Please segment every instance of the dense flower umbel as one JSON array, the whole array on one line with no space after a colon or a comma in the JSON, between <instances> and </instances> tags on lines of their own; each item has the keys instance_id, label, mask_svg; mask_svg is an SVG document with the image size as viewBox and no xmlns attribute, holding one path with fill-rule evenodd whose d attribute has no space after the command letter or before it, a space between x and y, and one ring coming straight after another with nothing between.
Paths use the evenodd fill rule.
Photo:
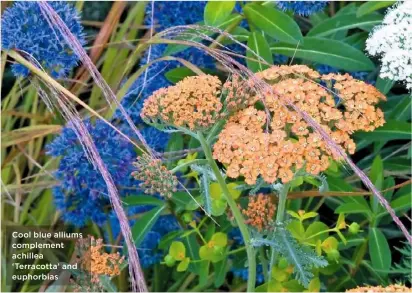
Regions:
<instances>
[{"instance_id":1,"label":"dense flower umbel","mask_svg":"<svg viewBox=\"0 0 412 293\"><path fill-rule=\"evenodd\" d=\"M188 128L192 130L196 130L208 128L214 124L220 117L220 112L223 107L219 97L221 86L221 82L216 76L205 75L201 76L187 77L174 86L160 89L157 91L145 101L141 116L145 120L156 123L163 123L180 127Z\"/></svg>"},{"instance_id":2,"label":"dense flower umbel","mask_svg":"<svg viewBox=\"0 0 412 293\"><path fill-rule=\"evenodd\" d=\"M77 65L78 58L66 43L63 37L58 30L53 30L44 17L37 2L35 1L20 1L14 3L13 6L5 10L2 16L2 34L2 46L6 49L15 49L27 53L36 60L36 65L40 66L54 77L60 78L66 76L71 69ZM85 43L82 27L79 20L79 16L76 10L72 5L65 2L54 2L48 2L66 24L70 30L78 39L81 43ZM27 76L29 72L27 68L19 64L13 64L12 69L16 76Z\"/></svg>"},{"instance_id":3,"label":"dense flower umbel","mask_svg":"<svg viewBox=\"0 0 412 293\"><path fill-rule=\"evenodd\" d=\"M298 14L302 16L308 16L321 11L325 8L328 3L328 1L277 1L276 3L279 8L285 11L291 11L296 14Z\"/></svg>"},{"instance_id":4,"label":"dense flower umbel","mask_svg":"<svg viewBox=\"0 0 412 293\"><path fill-rule=\"evenodd\" d=\"M165 197L171 197L177 189L178 182L176 177L163 165L161 159L155 159L151 157L147 154L143 154L137 158L137 160L132 164L138 169L131 174L138 180L142 182L138 185L145 193L154 195L155 194L159 194Z\"/></svg>"},{"instance_id":5,"label":"dense flower umbel","mask_svg":"<svg viewBox=\"0 0 412 293\"><path fill-rule=\"evenodd\" d=\"M272 224L274 215L275 213L276 207L272 200L271 196L260 193L254 196L250 196L247 209L242 211L247 218L246 223L254 227L259 231L265 230Z\"/></svg>"},{"instance_id":6,"label":"dense flower umbel","mask_svg":"<svg viewBox=\"0 0 412 293\"><path fill-rule=\"evenodd\" d=\"M382 64L380 72L380 76L384 78L388 78L392 80L405 82L407 89L412 90L412 8L412 2L409 1L400 2L387 13L381 25L374 30L366 41L366 49L371 55L380 57Z\"/></svg>"},{"instance_id":7,"label":"dense flower umbel","mask_svg":"<svg viewBox=\"0 0 412 293\"><path fill-rule=\"evenodd\" d=\"M359 287L352 289L347 290L344 292L352 292L350 293L363 292L367 293L370 292L377 292L375 293L382 292L411 292L412 288L409 288L403 285L399 285L395 284L394 285L390 285L386 287L378 286L369 286Z\"/></svg>"},{"instance_id":8,"label":"dense flower umbel","mask_svg":"<svg viewBox=\"0 0 412 293\"><path fill-rule=\"evenodd\" d=\"M103 239L95 239L92 235L86 238L78 240L76 244L76 249L77 263L81 266L77 267L80 271L72 276L75 278L71 280L74 292L100 292L104 291L104 286L101 282L99 277L103 276L113 277L120 275L120 266L124 261L124 255L123 257L118 253L108 253L104 252Z\"/></svg>"},{"instance_id":9,"label":"dense flower umbel","mask_svg":"<svg viewBox=\"0 0 412 293\"><path fill-rule=\"evenodd\" d=\"M257 178L261 175L266 182L274 183L279 177L283 183L291 181L295 172L302 169L311 174L316 175L328 168L330 157L337 159L336 155L327 147L321 137L295 112L287 107L282 105L280 99L291 102L310 115L332 137L335 142L343 147L350 153L354 153L356 146L349 134L359 130L370 131L384 124L383 114L381 110L375 108L376 103L386 98L372 86L354 79L348 75L337 75L331 74L323 76L303 65L272 67L256 75L271 85L276 96L269 93L264 98L265 104L271 115L269 122L265 111L256 109L252 106L236 113L228 122L220 134L217 142L214 146L214 158L227 165L227 176L234 178L244 176L247 184L254 184ZM337 92L341 100L336 101L331 93L317 83L312 79L320 79L329 85L332 90Z\"/></svg>"}]
</instances>

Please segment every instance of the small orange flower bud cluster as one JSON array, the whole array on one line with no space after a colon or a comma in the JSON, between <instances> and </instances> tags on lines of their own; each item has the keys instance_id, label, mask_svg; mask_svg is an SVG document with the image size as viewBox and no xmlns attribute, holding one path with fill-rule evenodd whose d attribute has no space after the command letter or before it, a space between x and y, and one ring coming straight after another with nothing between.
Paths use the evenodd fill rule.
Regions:
<instances>
[{"instance_id":1,"label":"small orange flower bud cluster","mask_svg":"<svg viewBox=\"0 0 412 293\"><path fill-rule=\"evenodd\" d=\"M142 188L145 193L153 195L158 194L165 197L171 197L175 191L178 183L177 179L166 167L162 165L162 161L159 159L152 159L148 154L143 154L137 158L137 160L133 164L138 170L131 174L138 180L142 182L138 186Z\"/></svg>"},{"instance_id":2,"label":"small orange flower bud cluster","mask_svg":"<svg viewBox=\"0 0 412 293\"><path fill-rule=\"evenodd\" d=\"M220 134L218 140L214 146L213 158L227 165L227 176L234 178L244 175L246 184L254 184L260 175L267 183L274 183L279 177L283 183L291 181L295 172L303 168L309 173L316 175L328 168L330 158L339 159L318 134L304 121L302 117L281 101L292 103L312 117L329 134L336 144L340 145L350 153L354 153L356 145L349 135L358 130L370 131L384 124L383 114L380 109L376 109L375 105L386 98L376 88L361 81L356 80L348 75L322 75L303 65L293 66L276 66L255 75L270 84L276 96L268 92L264 98L265 105L270 113L270 122L264 111L251 107L241 110L231 117ZM313 80L319 78L330 84L331 89L337 92L341 101L336 101L332 93Z\"/></svg>"},{"instance_id":3,"label":"small orange flower bud cluster","mask_svg":"<svg viewBox=\"0 0 412 293\"><path fill-rule=\"evenodd\" d=\"M173 86L166 88L162 88L154 92L150 97L145 100L141 115L144 120L156 123L163 123L176 126L188 128L192 130L198 130L207 129L220 119L221 115L220 112L223 106L220 100L221 81L216 77L209 75L204 75L200 76L195 76L187 77Z\"/></svg>"},{"instance_id":4,"label":"small orange flower bud cluster","mask_svg":"<svg viewBox=\"0 0 412 293\"><path fill-rule=\"evenodd\" d=\"M254 196L250 196L247 209L242 211L247 218L246 223L254 227L259 231L267 229L273 221L273 218L275 213L276 207L272 200L270 196L261 193Z\"/></svg>"},{"instance_id":5,"label":"small orange flower bud cluster","mask_svg":"<svg viewBox=\"0 0 412 293\"><path fill-rule=\"evenodd\" d=\"M403 285L399 285L395 284L394 285L390 285L386 287L378 286L371 286L359 287L352 289L347 290L344 292L349 292L354 293L359 292L363 292L367 293L372 292L376 293L380 292L384 293L385 292L412 292L412 288L409 288Z\"/></svg>"}]
</instances>

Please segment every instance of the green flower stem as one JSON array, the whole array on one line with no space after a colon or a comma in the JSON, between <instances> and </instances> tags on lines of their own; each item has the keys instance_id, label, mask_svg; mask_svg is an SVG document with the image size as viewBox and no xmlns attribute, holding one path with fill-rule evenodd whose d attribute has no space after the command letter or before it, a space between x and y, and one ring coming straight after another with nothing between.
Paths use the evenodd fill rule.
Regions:
<instances>
[{"instance_id":1,"label":"green flower stem","mask_svg":"<svg viewBox=\"0 0 412 293\"><path fill-rule=\"evenodd\" d=\"M228 189L225 181L221 174L219 169L212 155L211 149L207 143L204 135L199 131L197 135L205 154L206 159L209 161L210 166L212 169L223 192L224 196L230 207L233 215L240 230L246 247L248 262L248 275L247 292L254 292L255 287L256 275L256 262L255 253L254 249L251 244L251 240L249 232L242 215L236 203L233 199Z\"/></svg>"},{"instance_id":2,"label":"green flower stem","mask_svg":"<svg viewBox=\"0 0 412 293\"><path fill-rule=\"evenodd\" d=\"M290 186L289 182L288 184L287 182L286 184L284 184L282 189L278 196L279 200L277 209L276 222L277 224L282 223L283 223L284 219L285 211L287 196Z\"/></svg>"},{"instance_id":3,"label":"green flower stem","mask_svg":"<svg viewBox=\"0 0 412 293\"><path fill-rule=\"evenodd\" d=\"M282 189L278 196L279 200L277 208L276 223L277 224L282 224L284 220L287 196L290 187L290 183L285 183L287 184L284 184ZM277 255L273 248L272 247L270 248L271 252L269 273L270 278L271 277L272 269L277 257Z\"/></svg>"}]
</instances>

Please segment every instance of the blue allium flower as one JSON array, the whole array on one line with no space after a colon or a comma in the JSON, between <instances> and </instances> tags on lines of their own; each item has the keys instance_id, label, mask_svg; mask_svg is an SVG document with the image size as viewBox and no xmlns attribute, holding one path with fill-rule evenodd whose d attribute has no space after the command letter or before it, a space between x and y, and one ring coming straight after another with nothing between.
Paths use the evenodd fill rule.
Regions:
<instances>
[{"instance_id":1,"label":"blue allium flower","mask_svg":"<svg viewBox=\"0 0 412 293\"><path fill-rule=\"evenodd\" d=\"M141 132L146 141L150 147L150 148L155 150L159 152L164 151L168 143L170 136L169 134L161 131L153 127L145 127Z\"/></svg>"},{"instance_id":2,"label":"blue allium flower","mask_svg":"<svg viewBox=\"0 0 412 293\"><path fill-rule=\"evenodd\" d=\"M15 49L27 53L32 56L41 67L50 73L53 77L58 78L66 76L71 69L77 65L78 58L66 43L63 37L57 29L52 29L43 15L37 2L33 1L16 1L12 7L6 9L3 14L1 23L2 25L2 46L6 49ZM79 40L83 44L85 43L83 29L79 21L79 16L75 8L70 4L63 2L48 2L66 24L71 31ZM24 77L29 74L29 70L21 64L14 64L11 69L15 75Z\"/></svg>"},{"instance_id":3,"label":"blue allium flower","mask_svg":"<svg viewBox=\"0 0 412 293\"><path fill-rule=\"evenodd\" d=\"M291 11L295 14L297 14L303 16L308 16L321 11L325 8L328 3L328 1L277 1L276 3L278 7L284 11Z\"/></svg>"},{"instance_id":4,"label":"blue allium flower","mask_svg":"<svg viewBox=\"0 0 412 293\"><path fill-rule=\"evenodd\" d=\"M143 268L146 268L158 263L162 260L164 256L164 252L156 248L157 247L162 237L170 232L179 230L180 227L176 219L171 215L164 215L160 216L152 228L146 235L139 247L137 248L139 255L141 264ZM116 239L120 232L120 228L119 223L116 216L113 211L110 215L109 221L113 238ZM147 210L147 206L135 206L127 209L127 213L129 217L132 217ZM132 226L135 224L136 220L130 219L130 225ZM107 233L106 236L106 241L109 241Z\"/></svg>"},{"instance_id":5,"label":"blue allium flower","mask_svg":"<svg viewBox=\"0 0 412 293\"><path fill-rule=\"evenodd\" d=\"M57 209L61 211L64 221L79 227L84 226L89 219L100 225L104 224L106 218L106 212L110 206L106 184L101 174L89 161L73 129L69 125L63 129L61 134L45 147L48 154L54 157L62 156L55 177L60 181L60 185L54 187L53 192ZM135 148L131 143L102 121L98 120L94 125L89 120L85 123L101 157L117 186L121 196L125 197L138 192L138 182L130 175L134 169L132 163L137 156ZM142 134L156 150L163 151L169 136L158 131L150 131L145 129ZM127 127L122 125L118 127L126 134L130 136L131 130Z\"/></svg>"},{"instance_id":6,"label":"blue allium flower","mask_svg":"<svg viewBox=\"0 0 412 293\"><path fill-rule=\"evenodd\" d=\"M183 25L194 24L203 20L204 8L206 4L206 1L154 1L154 20L156 27L156 31L161 31L167 28L174 26ZM146 25L150 25L151 20L152 8L151 3L147 4L146 14L147 16L145 22Z\"/></svg>"},{"instance_id":7,"label":"blue allium flower","mask_svg":"<svg viewBox=\"0 0 412 293\"><path fill-rule=\"evenodd\" d=\"M241 280L247 281L248 279L248 268L232 268L231 271L233 272L234 276L243 279ZM263 272L262 265L257 265L256 268L256 284L260 284L264 283L264 277Z\"/></svg>"},{"instance_id":8,"label":"blue allium flower","mask_svg":"<svg viewBox=\"0 0 412 293\"><path fill-rule=\"evenodd\" d=\"M136 81L129 91L122 100L122 105L126 110L136 124L142 123L140 115L144 100L151 95L154 91L164 87L170 86L171 84L164 75L168 71L182 65L176 61L161 61L153 64ZM173 26L194 24L203 20L203 13L206 2L202 1L197 2L191 1L159 1L154 3L154 20L157 32ZM172 56L184 59L194 64L200 68L215 69L215 62L213 58L197 48L190 47L185 50L175 54ZM151 45L150 62L163 56L166 46L165 44ZM145 25L151 25L151 2L146 7L146 14ZM148 63L149 51L148 49L140 61L141 66ZM121 113L117 110L114 117L118 119L123 120Z\"/></svg>"}]
</instances>

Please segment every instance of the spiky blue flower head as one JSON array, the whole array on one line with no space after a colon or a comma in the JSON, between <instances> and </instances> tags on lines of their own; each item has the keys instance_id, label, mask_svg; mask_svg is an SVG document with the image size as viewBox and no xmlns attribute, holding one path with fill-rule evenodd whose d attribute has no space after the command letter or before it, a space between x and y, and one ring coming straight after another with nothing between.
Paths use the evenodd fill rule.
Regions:
<instances>
[{"instance_id":1,"label":"spiky blue flower head","mask_svg":"<svg viewBox=\"0 0 412 293\"><path fill-rule=\"evenodd\" d=\"M173 26L193 24L203 20L204 8L206 4L206 1L154 1L154 9L153 13L154 17L154 22L157 31L161 31L165 29ZM150 2L146 7L146 16L145 24L150 25L152 12L152 6Z\"/></svg>"},{"instance_id":2,"label":"spiky blue flower head","mask_svg":"<svg viewBox=\"0 0 412 293\"><path fill-rule=\"evenodd\" d=\"M55 173L55 177L60 183L53 191L56 206L62 213L64 221L80 227L84 225L90 219L99 225L104 224L110 205L106 184L101 174L89 161L72 127L69 125L62 130L61 134L45 147L47 154L56 157L61 157L58 169ZM122 197L138 193L138 182L130 175L134 170L132 163L137 155L135 148L130 142L102 121L98 120L95 124L88 121L84 122L102 159L113 179ZM162 151L169 138L162 133L145 131L142 136L152 135L149 140L155 150ZM127 135L133 132L125 125L117 126Z\"/></svg>"},{"instance_id":3,"label":"spiky blue flower head","mask_svg":"<svg viewBox=\"0 0 412 293\"><path fill-rule=\"evenodd\" d=\"M136 124L142 123L140 113L143 106L144 100L157 90L171 85L170 81L165 77L165 73L172 69L182 66L178 61L162 61L155 62L144 71L139 77L122 100L122 105L126 110ZM172 26L194 24L203 20L203 13L206 2L202 1L197 2L193 1L156 1L154 4L154 23L156 31L161 31ZM185 60L186 60L201 68L215 69L215 62L213 58L200 50L192 47L191 47L172 55ZM145 53L140 61L140 67L159 58L163 57L167 46L164 44L157 44L150 47ZM150 25L152 20L151 16L152 12L152 6L149 2L146 7L146 13L145 24ZM114 118L124 120L120 112L116 111ZM150 52L150 61L149 58L149 50Z\"/></svg>"},{"instance_id":4,"label":"spiky blue flower head","mask_svg":"<svg viewBox=\"0 0 412 293\"><path fill-rule=\"evenodd\" d=\"M176 219L171 215L164 215L159 217L149 232L145 236L145 237L137 249L142 267L146 268L160 262L164 256L164 252L157 248L162 237L171 232L176 231L181 229ZM111 243L117 238L120 233L120 227L119 222L115 213L111 212L109 219L111 234L111 240L108 233L105 233L106 241ZM136 223L135 216L148 210L152 207L144 206L134 206L127 209L126 212L130 220L129 222L132 227Z\"/></svg>"},{"instance_id":5,"label":"spiky blue flower head","mask_svg":"<svg viewBox=\"0 0 412 293\"><path fill-rule=\"evenodd\" d=\"M57 29L52 29L43 15L37 2L35 1L16 1L12 7L6 9L2 16L2 47L10 50L15 49L28 54L35 59L38 66L40 66L56 78L60 78L66 76L72 68L76 66L79 59L68 46L63 37ZM57 13L80 42L85 43L82 24L81 26L79 15L76 10L72 5L65 2L54 2L47 2ZM29 70L21 64L14 64L11 69L15 75L25 77L29 74Z\"/></svg>"},{"instance_id":6,"label":"spiky blue flower head","mask_svg":"<svg viewBox=\"0 0 412 293\"><path fill-rule=\"evenodd\" d=\"M308 16L324 10L324 9L328 3L328 1L277 1L276 3L278 7L284 11L291 11L295 14L297 14L303 16Z\"/></svg>"}]
</instances>

